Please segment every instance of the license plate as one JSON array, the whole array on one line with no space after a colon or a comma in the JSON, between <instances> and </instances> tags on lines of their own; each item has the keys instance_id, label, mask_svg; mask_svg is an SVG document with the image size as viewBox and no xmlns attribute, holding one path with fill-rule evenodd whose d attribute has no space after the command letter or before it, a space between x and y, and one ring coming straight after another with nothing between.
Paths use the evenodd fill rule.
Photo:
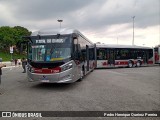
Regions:
<instances>
[{"instance_id":1,"label":"license plate","mask_svg":"<svg viewBox=\"0 0 160 120\"><path fill-rule=\"evenodd\" d=\"M41 80L41 82L49 82L49 80Z\"/></svg>"},{"instance_id":2,"label":"license plate","mask_svg":"<svg viewBox=\"0 0 160 120\"><path fill-rule=\"evenodd\" d=\"M45 82L45 83L49 82L49 79L48 81L47 76L43 75L41 79L40 77L41 82Z\"/></svg>"}]
</instances>

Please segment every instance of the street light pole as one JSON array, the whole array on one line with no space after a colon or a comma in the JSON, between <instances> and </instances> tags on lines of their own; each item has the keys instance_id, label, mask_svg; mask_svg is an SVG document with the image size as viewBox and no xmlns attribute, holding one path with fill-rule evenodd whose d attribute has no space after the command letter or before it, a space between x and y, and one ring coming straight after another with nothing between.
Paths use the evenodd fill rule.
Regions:
<instances>
[{"instance_id":1,"label":"street light pole","mask_svg":"<svg viewBox=\"0 0 160 120\"><path fill-rule=\"evenodd\" d=\"M63 22L63 20L57 20L60 24L60 29L61 27L61 22Z\"/></svg>"},{"instance_id":2,"label":"street light pole","mask_svg":"<svg viewBox=\"0 0 160 120\"><path fill-rule=\"evenodd\" d=\"M131 17L133 18L133 36L132 45L134 45L134 20L135 16Z\"/></svg>"}]
</instances>

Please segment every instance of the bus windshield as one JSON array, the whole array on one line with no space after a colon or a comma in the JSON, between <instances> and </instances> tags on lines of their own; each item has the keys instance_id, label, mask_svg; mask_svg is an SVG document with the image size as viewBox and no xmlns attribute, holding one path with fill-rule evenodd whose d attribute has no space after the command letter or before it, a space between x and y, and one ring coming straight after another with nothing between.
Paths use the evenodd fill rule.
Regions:
<instances>
[{"instance_id":1,"label":"bus windshield","mask_svg":"<svg viewBox=\"0 0 160 120\"><path fill-rule=\"evenodd\" d=\"M37 62L47 62L62 61L71 57L71 39L70 35L53 35L51 36L40 36L40 39L39 39L35 36L36 37L32 37L32 41L28 46L28 58L30 61Z\"/></svg>"},{"instance_id":2,"label":"bus windshield","mask_svg":"<svg viewBox=\"0 0 160 120\"><path fill-rule=\"evenodd\" d=\"M37 61L57 61L66 59L71 57L71 49L68 45L56 44L50 44L52 45L47 44L49 45L32 45L31 47L31 51L29 55L29 59L36 62Z\"/></svg>"}]
</instances>

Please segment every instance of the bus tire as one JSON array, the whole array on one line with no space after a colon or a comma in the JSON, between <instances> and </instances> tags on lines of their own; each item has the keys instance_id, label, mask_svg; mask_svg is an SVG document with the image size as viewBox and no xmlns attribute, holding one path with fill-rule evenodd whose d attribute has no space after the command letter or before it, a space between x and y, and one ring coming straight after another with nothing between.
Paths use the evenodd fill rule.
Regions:
<instances>
[{"instance_id":1,"label":"bus tire","mask_svg":"<svg viewBox=\"0 0 160 120\"><path fill-rule=\"evenodd\" d=\"M141 61L138 60L136 64L136 67L140 67L141 65Z\"/></svg>"},{"instance_id":2,"label":"bus tire","mask_svg":"<svg viewBox=\"0 0 160 120\"><path fill-rule=\"evenodd\" d=\"M81 82L83 78L79 78L77 81L77 82Z\"/></svg>"},{"instance_id":3,"label":"bus tire","mask_svg":"<svg viewBox=\"0 0 160 120\"><path fill-rule=\"evenodd\" d=\"M85 75L85 72L84 67L83 65L81 73L81 77L79 78L77 82L78 82L82 81Z\"/></svg>"},{"instance_id":4,"label":"bus tire","mask_svg":"<svg viewBox=\"0 0 160 120\"><path fill-rule=\"evenodd\" d=\"M131 61L128 62L128 67L131 68L133 67L133 62Z\"/></svg>"}]
</instances>

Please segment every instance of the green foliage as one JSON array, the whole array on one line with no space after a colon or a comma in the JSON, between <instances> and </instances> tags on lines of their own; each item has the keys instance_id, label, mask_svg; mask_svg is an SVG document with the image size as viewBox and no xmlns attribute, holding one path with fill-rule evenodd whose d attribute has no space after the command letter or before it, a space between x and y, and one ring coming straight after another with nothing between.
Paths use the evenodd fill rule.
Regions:
<instances>
[{"instance_id":1,"label":"green foliage","mask_svg":"<svg viewBox=\"0 0 160 120\"><path fill-rule=\"evenodd\" d=\"M8 52L4 52L0 51L0 59L1 57L3 61L10 61L11 59L11 54ZM22 59L23 57L26 58L27 58L26 55L22 54L19 54L14 52L12 55L13 60L14 59L18 59L18 58Z\"/></svg>"},{"instance_id":2,"label":"green foliage","mask_svg":"<svg viewBox=\"0 0 160 120\"><path fill-rule=\"evenodd\" d=\"M3 26L5 27L1 27L0 30L0 38L1 48L3 49L7 47L8 46L12 46L10 45L14 44L14 40L13 29L8 26Z\"/></svg>"},{"instance_id":3,"label":"green foliage","mask_svg":"<svg viewBox=\"0 0 160 120\"><path fill-rule=\"evenodd\" d=\"M7 26L3 26L1 27L0 28L0 50L9 50L9 47L12 46L16 46L16 47L18 50L19 52L21 48L21 43L23 40L22 36L23 37L24 36L28 36L32 33L25 28L20 26L11 27ZM27 46L23 45L22 48L24 48Z\"/></svg>"}]
</instances>

